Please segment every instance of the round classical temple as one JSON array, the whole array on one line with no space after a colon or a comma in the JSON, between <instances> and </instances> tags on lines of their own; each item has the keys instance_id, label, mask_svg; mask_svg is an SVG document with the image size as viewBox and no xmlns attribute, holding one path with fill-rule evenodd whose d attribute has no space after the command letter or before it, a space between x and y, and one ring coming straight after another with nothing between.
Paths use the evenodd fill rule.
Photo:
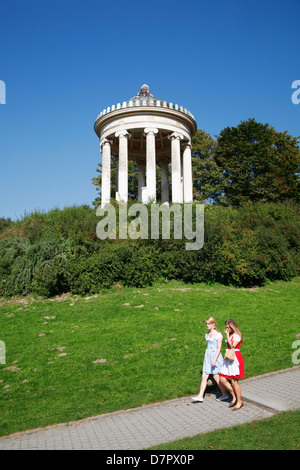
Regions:
<instances>
[{"instance_id":1,"label":"round classical temple","mask_svg":"<svg viewBox=\"0 0 300 470\"><path fill-rule=\"evenodd\" d=\"M136 95L131 99L104 109L97 117L94 127L96 133L99 137L102 155L102 169L101 208L110 202L111 192L111 155L117 157L117 183L116 200L125 204L128 200L128 160L136 161L138 168L138 199L143 203L156 202L156 163L160 161L161 169L161 197L163 203L169 203L169 164L171 164L171 194L173 203L185 203L192 202L193 189L192 184L191 149L191 139L197 128L194 116L185 108L154 97L150 92L149 86L144 84Z\"/></svg>"}]
</instances>

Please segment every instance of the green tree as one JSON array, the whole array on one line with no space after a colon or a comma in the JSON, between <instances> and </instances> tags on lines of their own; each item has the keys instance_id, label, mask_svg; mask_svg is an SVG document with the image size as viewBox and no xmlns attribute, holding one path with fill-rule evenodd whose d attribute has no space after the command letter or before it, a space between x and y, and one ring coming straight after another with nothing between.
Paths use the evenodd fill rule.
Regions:
<instances>
[{"instance_id":1,"label":"green tree","mask_svg":"<svg viewBox=\"0 0 300 470\"><path fill-rule=\"evenodd\" d=\"M12 225L13 225L13 221L9 218L7 218L1 217L0 220L0 233L2 232L8 227Z\"/></svg>"},{"instance_id":2,"label":"green tree","mask_svg":"<svg viewBox=\"0 0 300 470\"><path fill-rule=\"evenodd\" d=\"M294 200L299 202L299 188L300 151L297 139L286 132L277 132L271 125L259 123L253 118L247 121L243 121L236 127L228 127L220 132L214 154L215 162L224 175L224 194L226 202L232 205L238 205L247 201L260 201L281 202L287 200Z\"/></svg>"},{"instance_id":3,"label":"green tree","mask_svg":"<svg viewBox=\"0 0 300 470\"><path fill-rule=\"evenodd\" d=\"M223 194L224 178L222 170L218 166L215 161L214 154L217 143L215 139L203 130L197 130L192 139L192 159L193 181L193 195L195 200L211 203L219 203L223 201Z\"/></svg>"}]
</instances>

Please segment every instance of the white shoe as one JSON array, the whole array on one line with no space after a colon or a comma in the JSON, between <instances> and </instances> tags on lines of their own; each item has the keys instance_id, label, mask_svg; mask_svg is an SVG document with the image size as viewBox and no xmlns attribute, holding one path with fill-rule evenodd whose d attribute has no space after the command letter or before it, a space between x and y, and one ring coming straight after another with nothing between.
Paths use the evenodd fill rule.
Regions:
<instances>
[{"instance_id":1,"label":"white shoe","mask_svg":"<svg viewBox=\"0 0 300 470\"><path fill-rule=\"evenodd\" d=\"M229 397L230 396L226 395L227 396L222 398L222 397L217 398L216 400L219 401L226 401Z\"/></svg>"},{"instance_id":2,"label":"white shoe","mask_svg":"<svg viewBox=\"0 0 300 470\"><path fill-rule=\"evenodd\" d=\"M203 402L203 398L202 398L198 396L194 397L192 397L192 402Z\"/></svg>"}]
</instances>

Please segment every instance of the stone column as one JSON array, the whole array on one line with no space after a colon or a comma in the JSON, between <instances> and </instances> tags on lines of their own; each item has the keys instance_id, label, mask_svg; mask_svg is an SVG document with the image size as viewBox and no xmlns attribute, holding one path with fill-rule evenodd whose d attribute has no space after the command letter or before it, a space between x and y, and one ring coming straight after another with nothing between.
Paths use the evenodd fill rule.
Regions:
<instances>
[{"instance_id":1,"label":"stone column","mask_svg":"<svg viewBox=\"0 0 300 470\"><path fill-rule=\"evenodd\" d=\"M101 145L102 159L102 170L101 193L101 206L102 208L106 205L110 203L111 181L111 147L112 141L107 139L103 139L100 144Z\"/></svg>"},{"instance_id":2,"label":"stone column","mask_svg":"<svg viewBox=\"0 0 300 470\"><path fill-rule=\"evenodd\" d=\"M146 135L146 176L147 198L147 202L156 202L156 157L155 140L155 136L158 132L158 129L154 128L145 128L144 132Z\"/></svg>"},{"instance_id":3,"label":"stone column","mask_svg":"<svg viewBox=\"0 0 300 470\"><path fill-rule=\"evenodd\" d=\"M182 202L184 202L184 197L183 199L184 194L183 189L183 153L181 148L181 155L180 159L181 169L181 192Z\"/></svg>"},{"instance_id":4,"label":"stone column","mask_svg":"<svg viewBox=\"0 0 300 470\"><path fill-rule=\"evenodd\" d=\"M162 203L169 203L169 172L168 163L169 163L167 159L165 159L161 161L161 197Z\"/></svg>"},{"instance_id":5,"label":"stone column","mask_svg":"<svg viewBox=\"0 0 300 470\"><path fill-rule=\"evenodd\" d=\"M119 138L119 154L118 177L118 191L117 198L119 202L124 203L128 203L128 143L129 133L125 130L121 131L115 132L115 137Z\"/></svg>"},{"instance_id":6,"label":"stone column","mask_svg":"<svg viewBox=\"0 0 300 470\"><path fill-rule=\"evenodd\" d=\"M137 161L138 169L138 200L141 202L143 202L142 197L142 188L145 187L145 160L139 160Z\"/></svg>"},{"instance_id":7,"label":"stone column","mask_svg":"<svg viewBox=\"0 0 300 470\"><path fill-rule=\"evenodd\" d=\"M193 192L192 169L192 165L191 148L191 144L190 142L184 145L183 154L183 192L184 190L183 199L184 203L189 203L193 202Z\"/></svg>"},{"instance_id":8,"label":"stone column","mask_svg":"<svg viewBox=\"0 0 300 470\"><path fill-rule=\"evenodd\" d=\"M118 193L118 180L119 164L119 160L120 159L116 158L116 193ZM117 194L116 196L116 201L117 199Z\"/></svg>"},{"instance_id":9,"label":"stone column","mask_svg":"<svg viewBox=\"0 0 300 470\"><path fill-rule=\"evenodd\" d=\"M172 203L182 203L183 201L182 189L181 180L181 169L180 146L180 141L184 136L176 132L170 135L171 144L171 148L172 182Z\"/></svg>"}]
</instances>

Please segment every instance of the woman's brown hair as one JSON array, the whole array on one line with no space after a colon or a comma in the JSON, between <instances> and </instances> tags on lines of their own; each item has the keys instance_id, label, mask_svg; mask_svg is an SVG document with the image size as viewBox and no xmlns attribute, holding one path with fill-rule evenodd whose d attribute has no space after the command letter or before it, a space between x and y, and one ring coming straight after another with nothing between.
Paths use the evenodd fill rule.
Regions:
<instances>
[{"instance_id":1,"label":"woman's brown hair","mask_svg":"<svg viewBox=\"0 0 300 470\"><path fill-rule=\"evenodd\" d=\"M241 338L242 341L243 337L242 334L240 330L237 326L236 322L232 319L227 319L225 323L225 325L230 327L234 332L234 333L238 334Z\"/></svg>"}]
</instances>

